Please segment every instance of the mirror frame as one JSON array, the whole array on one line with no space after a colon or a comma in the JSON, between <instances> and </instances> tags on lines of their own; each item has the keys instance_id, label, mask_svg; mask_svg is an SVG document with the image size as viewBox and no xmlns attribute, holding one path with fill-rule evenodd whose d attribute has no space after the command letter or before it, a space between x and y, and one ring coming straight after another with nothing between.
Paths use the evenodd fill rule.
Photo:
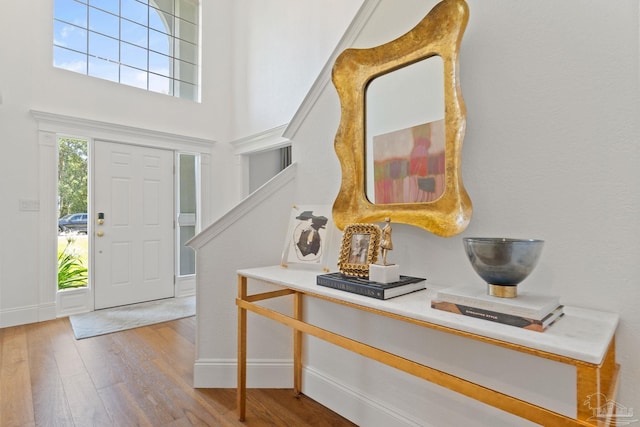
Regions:
<instances>
[{"instance_id":1,"label":"mirror frame","mask_svg":"<svg viewBox=\"0 0 640 427\"><path fill-rule=\"evenodd\" d=\"M472 204L463 184L460 171L462 143L466 124L466 111L462 97L457 74L460 43L468 21L468 6L464 0L444 0L439 3L409 32L390 42L373 48L363 49L348 49L342 52L336 60L332 72L332 80L340 98L341 118L334 145L342 170L341 188L333 206L333 221L341 230L349 224L382 221L388 216L394 223L403 223L421 227L439 236L448 237L458 234L466 228L471 218ZM432 202L380 204L373 204L366 198L365 179L365 99L367 86L375 78L433 56L441 56L444 67L445 136L445 186L443 196Z\"/></svg>"}]
</instances>

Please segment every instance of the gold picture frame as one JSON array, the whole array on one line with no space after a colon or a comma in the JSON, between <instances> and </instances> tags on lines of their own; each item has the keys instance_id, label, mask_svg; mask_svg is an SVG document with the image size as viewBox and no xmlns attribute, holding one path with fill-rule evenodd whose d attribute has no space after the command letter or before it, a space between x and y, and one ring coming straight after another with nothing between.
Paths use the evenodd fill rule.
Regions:
<instances>
[{"instance_id":1,"label":"gold picture frame","mask_svg":"<svg viewBox=\"0 0 640 427\"><path fill-rule=\"evenodd\" d=\"M388 43L369 49L347 49L337 58L333 68L332 80L340 98L341 108L341 120L335 139L335 150L340 162L342 173L341 187L332 209L333 220L338 228L344 229L348 224L378 222L389 216L396 222L409 224L423 228L439 236L450 237L463 231L471 220L472 204L463 184L460 171L462 143L465 131L466 112L458 80L458 59L461 40L468 21L468 6L464 0L444 0L436 5L414 28L404 35ZM444 75L444 169L442 181L443 190L436 200L424 202L377 204L370 202L366 195L365 158L365 102L367 85L376 78L432 57L440 57L443 63Z\"/></svg>"},{"instance_id":2,"label":"gold picture frame","mask_svg":"<svg viewBox=\"0 0 640 427\"><path fill-rule=\"evenodd\" d=\"M379 226L374 224L358 224L349 224L344 229L338 263L339 271L347 276L365 277L369 277L369 264L376 262L379 250L381 231Z\"/></svg>"}]
</instances>

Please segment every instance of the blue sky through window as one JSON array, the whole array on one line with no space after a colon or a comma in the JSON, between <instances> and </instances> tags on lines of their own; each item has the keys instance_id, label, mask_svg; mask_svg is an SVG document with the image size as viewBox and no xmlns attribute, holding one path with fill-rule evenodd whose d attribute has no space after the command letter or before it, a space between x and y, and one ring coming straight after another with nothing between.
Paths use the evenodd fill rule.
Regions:
<instances>
[{"instance_id":1,"label":"blue sky through window","mask_svg":"<svg viewBox=\"0 0 640 427\"><path fill-rule=\"evenodd\" d=\"M54 66L72 71L153 91L196 100L198 80L198 47L197 7L193 0L54 0ZM174 16L174 10L186 11L186 16Z\"/></svg>"}]
</instances>

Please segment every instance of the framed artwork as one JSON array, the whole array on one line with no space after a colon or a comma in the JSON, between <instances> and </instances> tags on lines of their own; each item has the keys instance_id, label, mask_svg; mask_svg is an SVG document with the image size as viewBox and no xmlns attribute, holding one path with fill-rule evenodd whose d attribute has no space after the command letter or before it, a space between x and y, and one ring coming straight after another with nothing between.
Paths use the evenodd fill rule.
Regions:
<instances>
[{"instance_id":1,"label":"framed artwork","mask_svg":"<svg viewBox=\"0 0 640 427\"><path fill-rule=\"evenodd\" d=\"M326 256L333 226L331 220L331 205L319 205L297 206L293 205L290 215L290 219L283 252L281 266L286 267L293 264L316 266L328 271L326 267Z\"/></svg>"},{"instance_id":2,"label":"framed artwork","mask_svg":"<svg viewBox=\"0 0 640 427\"><path fill-rule=\"evenodd\" d=\"M445 154L444 119L411 127L373 136L372 140L373 150L373 166L374 176L373 180L374 192L373 197L367 196L377 204L434 202L443 195L445 182Z\"/></svg>"},{"instance_id":3,"label":"framed artwork","mask_svg":"<svg viewBox=\"0 0 640 427\"><path fill-rule=\"evenodd\" d=\"M368 277L369 273L369 264L374 263L377 259L377 255L379 250L381 230L376 224L350 224L344 229L340 251L338 265L340 272L349 276L364 277Z\"/></svg>"}]
</instances>

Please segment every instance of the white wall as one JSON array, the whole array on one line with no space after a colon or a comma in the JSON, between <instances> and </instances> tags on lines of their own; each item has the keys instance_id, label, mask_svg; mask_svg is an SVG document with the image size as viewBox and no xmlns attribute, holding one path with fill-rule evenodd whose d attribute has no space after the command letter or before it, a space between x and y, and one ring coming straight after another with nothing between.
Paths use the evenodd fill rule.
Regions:
<instances>
[{"instance_id":1,"label":"white wall","mask_svg":"<svg viewBox=\"0 0 640 427\"><path fill-rule=\"evenodd\" d=\"M281 156L280 149L274 149L260 152L249 155L249 193L254 191L278 173L281 169Z\"/></svg>"},{"instance_id":2,"label":"white wall","mask_svg":"<svg viewBox=\"0 0 640 427\"><path fill-rule=\"evenodd\" d=\"M24 317L19 313L36 313L40 305L52 303L42 299L38 289L39 265L45 261L37 249L45 237L38 226L40 213L19 211L18 200L43 201L49 198L50 194L39 194L39 145L36 120L30 115L30 110L37 110L98 121L211 140L224 139L228 136L229 109L220 107L229 103L228 85L202 84L202 103L196 103L145 91L53 68L52 57L53 1L35 7L27 2L15 2L6 5L0 17L0 47L2 66L0 70L0 143L3 149L0 165L4 182L0 188L0 197L3 202L2 217L2 246L0 252L0 326L6 326L10 323L43 320L38 316L28 315ZM215 23L203 31L203 49L212 49L215 43L219 58L228 58L230 49L217 41L230 31L228 26L230 9L223 4L215 12L210 8L203 9L203 20ZM228 69L211 60L210 56L203 61L203 74L227 80L230 74ZM213 185L217 194L216 203L231 205L233 196L224 187ZM218 164L217 156L226 150L222 146L214 149L213 165L217 166L215 179L230 174L221 168L230 163ZM214 205L210 212L221 208ZM52 289L56 286L52 276ZM55 217L50 224L55 227Z\"/></svg>"},{"instance_id":3,"label":"white wall","mask_svg":"<svg viewBox=\"0 0 640 427\"><path fill-rule=\"evenodd\" d=\"M237 139L288 123L305 97L319 72L325 64L363 0L268 0L234 0L235 18L233 37L235 49L233 58L234 100L232 107L234 112L233 131Z\"/></svg>"},{"instance_id":4,"label":"white wall","mask_svg":"<svg viewBox=\"0 0 640 427\"><path fill-rule=\"evenodd\" d=\"M640 298L640 245L636 242L640 234L640 197L634 186L640 181L639 126L639 6L635 0L612 3L602 0L584 2L469 0L470 22L463 40L460 59L461 86L467 109L467 129L463 151L463 178L475 207L469 228L457 238L440 238L410 226L395 225L393 257L407 274L424 275L436 283L450 284L481 283L465 257L460 239L464 236L502 236L543 238L547 242L540 263L520 288L561 295L563 303L616 312L622 316L617 338L618 362L622 364L619 403L631 407L640 405L640 313L636 306ZM298 203L332 203L339 186L340 169L331 144L339 119L339 103L334 91L329 87L294 139L294 160L299 164ZM411 28L432 2L405 1L399 8L397 2L383 1L356 44L367 47L387 41ZM328 349L314 369L331 372L331 359L344 361L344 354ZM421 337L407 333L407 343ZM383 390L366 390L375 395L384 396ZM325 316L339 316L341 312L326 311ZM402 377L391 373L387 381ZM442 420L429 420L440 426Z\"/></svg>"},{"instance_id":5,"label":"white wall","mask_svg":"<svg viewBox=\"0 0 640 427\"><path fill-rule=\"evenodd\" d=\"M635 0L612 3L604 0L578 1L468 0L471 14L460 57L462 91L467 107L467 131L463 152L463 178L475 206L469 229L454 238L440 238L414 227L397 224L394 228L394 250L390 257L401 265L403 274L424 275L435 284L483 284L473 272L462 250L462 236L501 236L545 238L546 245L538 267L520 288L561 295L563 303L621 313L617 339L618 361L622 366L618 403L631 407L640 405L640 312L635 308L640 296L639 278L640 197L633 187L640 179L639 160L639 6ZM305 380L324 378L337 385L334 395L321 395L320 388L306 380L304 392L367 425L388 425L384 417L373 419L370 414L391 414L397 425L530 425L382 366L310 339ZM326 87L293 137L293 159L299 165L294 202L298 205L332 203L339 188L340 168L332 147L340 116L339 100L331 84ZM364 339L382 342L398 350L445 347L443 338L389 321L375 321L371 316L312 301L307 306L309 319L331 324ZM408 31L436 1L383 0L354 45L364 48L383 43ZM256 367L262 359L287 357L290 348L276 338L274 346L249 346L249 358ZM235 318L215 317L215 334L225 338L216 345L226 348L234 345ZM376 408L357 408L356 415L341 398L346 393L376 403ZM528 386L510 385L524 390L540 376L523 361L524 378L504 378L505 382L516 380ZM208 326L214 318L203 315L199 336L210 336ZM458 342L460 352L472 356L481 349ZM210 386L231 386L222 378L208 378ZM517 360L503 355L497 362L507 366ZM218 263L220 273L231 278L233 271ZM231 296L235 291L225 286L216 291ZM250 231L238 230L237 240L245 239ZM212 298L210 310L215 313L221 306Z\"/></svg>"},{"instance_id":6,"label":"white wall","mask_svg":"<svg viewBox=\"0 0 640 427\"><path fill-rule=\"evenodd\" d=\"M36 110L195 138L218 141L211 154L211 193L203 198L208 214L203 220L205 225L225 212L241 199L240 162L235 158L229 141L250 133L287 123L350 19L342 10L355 10L360 1L351 0L333 8L320 10L321 0L305 9L296 2L269 2L271 8L262 6L262 2L211 1L203 1L202 18L202 86L201 103L196 103L52 68L53 1L47 1L37 7L29 2L10 2L4 5L0 19L0 143L4 151L0 163L3 178L0 193L3 208L0 212L2 246L0 250L0 327L45 319L37 313L44 304L51 309L53 292L40 295L38 280L46 280L39 267L45 260L46 250L38 250L45 238L39 228L39 212L18 211L19 200L40 201L50 200L50 194L40 194L39 142L36 122L29 111ZM249 48L248 40L258 44L258 52L268 51L268 57L251 64L243 49ZM263 84L265 73L268 77L270 95L280 92L287 101L263 98L256 88ZM235 27L247 28L246 22L255 30L246 36L237 37ZM296 14L302 14L304 21L316 16L314 24L302 29ZM276 73L280 57L287 65L282 73ZM337 10L341 18L333 20L329 17ZM278 47L284 41L289 41L286 49ZM261 100L257 103L248 98L257 97ZM259 17L266 21L254 25ZM297 64L294 70L290 65L293 60ZM271 112L271 105L281 106Z\"/></svg>"}]
</instances>

